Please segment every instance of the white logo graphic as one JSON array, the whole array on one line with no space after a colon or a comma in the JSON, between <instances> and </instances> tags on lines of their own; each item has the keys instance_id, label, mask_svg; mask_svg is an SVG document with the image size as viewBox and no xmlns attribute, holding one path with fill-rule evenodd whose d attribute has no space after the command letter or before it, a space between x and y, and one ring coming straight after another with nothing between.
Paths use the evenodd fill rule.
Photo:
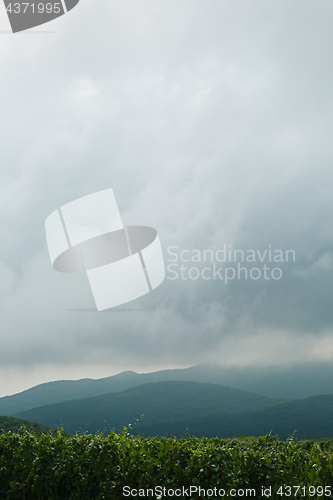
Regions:
<instances>
[{"instance_id":1,"label":"white logo graphic","mask_svg":"<svg viewBox=\"0 0 333 500\"><path fill-rule=\"evenodd\" d=\"M165 271L162 251L159 238L155 229L144 226L132 226L124 227L120 215L112 189L110 188L78 199L63 206L48 217L45 223L47 243L52 265L55 270L66 273L87 273L89 281L98 311L114 307L135 299L148 293L162 283L165 277Z\"/></svg>"}]
</instances>

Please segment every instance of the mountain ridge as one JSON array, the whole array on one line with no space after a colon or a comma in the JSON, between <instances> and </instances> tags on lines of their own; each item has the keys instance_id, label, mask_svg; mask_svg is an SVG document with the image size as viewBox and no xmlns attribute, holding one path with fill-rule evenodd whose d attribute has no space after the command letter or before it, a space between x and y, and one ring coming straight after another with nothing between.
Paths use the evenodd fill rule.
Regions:
<instances>
[{"instance_id":1,"label":"mountain ridge","mask_svg":"<svg viewBox=\"0 0 333 500\"><path fill-rule=\"evenodd\" d=\"M292 367L258 368L228 368L205 364L197 365L183 369L173 369L141 374L128 370L112 376L99 379L62 380L40 384L17 394L0 398L0 414L12 416L17 413L41 406L66 401L126 390L147 383L162 381L180 380L204 383L212 383L279 399L299 399L310 396L333 393L333 363L303 363Z\"/></svg>"},{"instance_id":2,"label":"mountain ridge","mask_svg":"<svg viewBox=\"0 0 333 500\"><path fill-rule=\"evenodd\" d=\"M186 430L197 437L233 437L244 434L257 436L272 433L284 440L296 431L299 438L317 439L333 437L333 395L320 395L291 401L274 399L235 389L212 384L206 384L194 382L171 381L144 384L125 391L43 406L16 415L16 417L36 422L47 427L63 427L67 433L88 433L109 432L112 428L117 432L121 432L124 426L131 427L131 432L135 434L153 435L184 436Z\"/></svg>"},{"instance_id":3,"label":"mountain ridge","mask_svg":"<svg viewBox=\"0 0 333 500\"><path fill-rule=\"evenodd\" d=\"M192 415L203 417L210 415L229 414L248 412L278 404L282 401L215 384L209 384L187 381L164 381L145 384L117 393L112 393L47 405L15 414L15 417L37 422L50 427L63 426L66 431L71 433L88 428L93 432L102 431L106 422L118 431L139 418L143 413L145 423L165 422L177 418L189 419Z\"/></svg>"}]
</instances>

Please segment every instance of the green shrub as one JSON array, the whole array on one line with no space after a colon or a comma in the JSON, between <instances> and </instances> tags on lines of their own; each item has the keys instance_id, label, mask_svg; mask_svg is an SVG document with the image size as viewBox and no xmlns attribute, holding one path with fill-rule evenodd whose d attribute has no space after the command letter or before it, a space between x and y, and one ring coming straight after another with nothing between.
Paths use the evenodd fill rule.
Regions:
<instances>
[{"instance_id":1,"label":"green shrub","mask_svg":"<svg viewBox=\"0 0 333 500\"><path fill-rule=\"evenodd\" d=\"M291 438L284 442L268 436L258 438L222 439L195 438L187 436L183 439L151 437L144 438L130 435L126 430L120 434L112 432L106 437L99 435L82 435L66 436L62 430L55 436L43 433L39 438L22 428L18 433L1 434L0 439L0 500L110 500L127 498L123 495L123 486L138 490L159 486L170 489L195 487L224 489L227 495L231 488L256 489L256 498L261 498L261 486L272 488L272 498L287 498L277 493L282 485L304 487L305 498L320 498L309 493L307 487L333 487L333 442L329 440L321 441L295 441ZM291 498L302 498L300 489L295 495L296 489ZM195 494L191 498L204 498Z\"/></svg>"}]
</instances>

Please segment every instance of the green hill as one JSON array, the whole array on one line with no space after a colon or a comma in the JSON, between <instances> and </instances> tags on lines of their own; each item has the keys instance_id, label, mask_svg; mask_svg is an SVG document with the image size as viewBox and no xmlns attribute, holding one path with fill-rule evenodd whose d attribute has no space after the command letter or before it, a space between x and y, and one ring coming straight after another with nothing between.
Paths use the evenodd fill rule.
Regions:
<instances>
[{"instance_id":1,"label":"green hill","mask_svg":"<svg viewBox=\"0 0 333 500\"><path fill-rule=\"evenodd\" d=\"M204 418L200 417L195 417L187 419L176 419L172 421L147 424L143 421L133 431L147 435L173 436L182 437L186 428L191 435L198 437L218 437L223 438L244 435L258 436L271 433L282 439L288 439L296 430L297 439L312 439L333 438L333 395L325 395L307 398L284 403L257 411L230 415L223 414L217 415L210 415Z\"/></svg>"},{"instance_id":2,"label":"green hill","mask_svg":"<svg viewBox=\"0 0 333 500\"><path fill-rule=\"evenodd\" d=\"M294 399L323 394L333 394L333 363L312 363L310 364L300 364L292 367L248 368L230 368L203 364L185 369L165 370L152 373L140 374L130 371L101 379L65 380L41 384L18 394L0 398L0 414L7 415L13 415L27 410L45 405L106 394L113 392L119 392L145 384L163 381L190 381L222 385L278 399Z\"/></svg>"},{"instance_id":3,"label":"green hill","mask_svg":"<svg viewBox=\"0 0 333 500\"><path fill-rule=\"evenodd\" d=\"M16 432L23 426L31 433L39 437L43 433L47 433L51 431L52 434L55 434L55 429L51 429L40 424L26 420L24 420L17 418L5 416L0 416L0 432L5 433L10 432Z\"/></svg>"},{"instance_id":4,"label":"green hill","mask_svg":"<svg viewBox=\"0 0 333 500\"><path fill-rule=\"evenodd\" d=\"M13 415L19 412L44 405L75 399L80 399L107 393L112 392L118 392L143 383L138 380L140 376L134 372L124 372L117 375L97 380L89 379L83 379L75 381L71 380L65 380L46 383L41 384L17 394L0 398L0 414L9 415Z\"/></svg>"},{"instance_id":5,"label":"green hill","mask_svg":"<svg viewBox=\"0 0 333 500\"><path fill-rule=\"evenodd\" d=\"M87 429L92 433L103 430L106 426L106 421L110 428L119 431L126 425L132 423L143 414L142 424L145 426L177 420L186 421L194 417L203 419L213 415L227 414L231 415L243 412L251 412L282 403L280 401L218 385L175 381L146 384L118 393L111 393L96 397L69 401L41 407L22 412L15 416L32 420L48 426L57 426L62 425L67 432L83 431Z\"/></svg>"},{"instance_id":6,"label":"green hill","mask_svg":"<svg viewBox=\"0 0 333 500\"><path fill-rule=\"evenodd\" d=\"M125 426L132 424L143 414L143 418L133 427L133 432L148 435L168 435L183 436L186 429L193 435L200 437L231 437L243 434L258 436L272 432L284 440L296 431L299 438L320 439L326 437L333 437L333 395L315 396L293 401L277 400L235 389L212 384L173 381L147 384L118 393L111 393L95 397L69 401L40 407L19 413L17 417L37 422L48 427L62 426L68 433L85 432L93 433L114 428L118 433Z\"/></svg>"}]
</instances>

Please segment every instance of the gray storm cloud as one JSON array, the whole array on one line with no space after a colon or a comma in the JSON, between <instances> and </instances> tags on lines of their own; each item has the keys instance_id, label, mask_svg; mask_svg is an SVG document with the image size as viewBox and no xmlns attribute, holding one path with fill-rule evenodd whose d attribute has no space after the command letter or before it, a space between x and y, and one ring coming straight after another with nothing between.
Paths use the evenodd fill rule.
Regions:
<instances>
[{"instance_id":1,"label":"gray storm cloud","mask_svg":"<svg viewBox=\"0 0 333 500\"><path fill-rule=\"evenodd\" d=\"M103 365L110 373L122 368L147 370L152 366L183 366L214 359L218 361L239 364L305 359L320 359L331 352L333 272L332 227L332 102L333 74L332 65L333 37L331 26L333 7L329 1L264 2L184 1L96 2L85 0L69 14L47 24L55 33L40 35L0 35L1 167L1 364L3 372L13 369L39 370L36 380L43 381L43 365L53 365L53 377L62 378L66 366L80 366L78 373L92 373L91 366ZM154 292L130 304L135 311L124 313L75 313L67 310L95 307L85 276L66 276L54 272L49 264L43 222L58 206L112 186L125 225L146 225L157 229L166 260L169 245L188 250L220 249L224 244L243 249L295 249L296 263L282 265L283 279L275 281L244 281L167 280ZM283 346L272 358L276 338L280 338ZM0 30L8 29L2 11Z\"/></svg>"}]
</instances>

